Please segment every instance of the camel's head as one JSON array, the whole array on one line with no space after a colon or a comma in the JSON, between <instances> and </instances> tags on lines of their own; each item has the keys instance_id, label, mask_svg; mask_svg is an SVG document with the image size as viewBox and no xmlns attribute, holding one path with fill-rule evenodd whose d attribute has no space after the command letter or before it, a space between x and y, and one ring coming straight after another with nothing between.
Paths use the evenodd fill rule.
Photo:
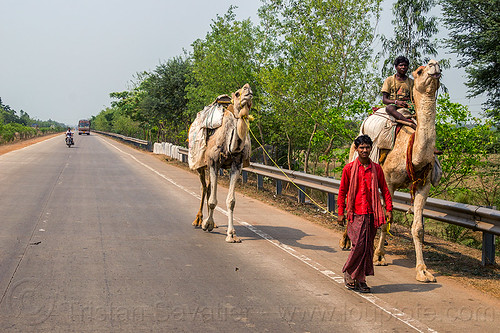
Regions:
<instances>
[{"instance_id":1,"label":"camel's head","mask_svg":"<svg viewBox=\"0 0 500 333\"><path fill-rule=\"evenodd\" d=\"M418 92L430 94L435 94L438 89L440 84L439 82L441 75L441 70L439 64L436 60L430 60L427 66L422 66L413 72L414 82L414 87Z\"/></svg>"},{"instance_id":2,"label":"camel's head","mask_svg":"<svg viewBox=\"0 0 500 333\"><path fill-rule=\"evenodd\" d=\"M244 118L248 116L252 103L253 93L249 84L245 84L244 86L232 94L232 100L234 107L234 113L237 118Z\"/></svg>"}]
</instances>

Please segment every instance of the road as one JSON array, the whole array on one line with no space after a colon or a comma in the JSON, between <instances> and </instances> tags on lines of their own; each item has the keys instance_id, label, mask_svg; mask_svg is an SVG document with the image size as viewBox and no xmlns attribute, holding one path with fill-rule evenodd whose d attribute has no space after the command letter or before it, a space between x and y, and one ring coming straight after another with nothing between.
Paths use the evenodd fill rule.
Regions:
<instances>
[{"instance_id":1,"label":"road","mask_svg":"<svg viewBox=\"0 0 500 333\"><path fill-rule=\"evenodd\" d=\"M199 184L196 175L165 163L150 154L136 150L105 137L94 135L75 138L75 146L67 149L61 136L0 156L0 332L341 332L463 332L467 331L496 332L500 326L500 302L473 290L469 290L440 275L436 284L422 284L415 281L413 267L403 260L389 260L389 267L376 267L375 276L368 279L373 294L359 294L344 288L340 270L348 255L337 247L340 234L238 193L235 212L237 234L244 241L240 244L225 244L225 188L219 188L220 209L214 214L219 228L210 233L192 227L191 223L197 213Z\"/></svg>"}]
</instances>

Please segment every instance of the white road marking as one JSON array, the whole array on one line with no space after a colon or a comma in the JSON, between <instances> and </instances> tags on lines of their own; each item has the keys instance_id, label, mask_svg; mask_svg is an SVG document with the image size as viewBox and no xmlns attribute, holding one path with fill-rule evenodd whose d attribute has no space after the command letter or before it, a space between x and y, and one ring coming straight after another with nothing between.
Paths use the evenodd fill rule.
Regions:
<instances>
[{"instance_id":1,"label":"white road marking","mask_svg":"<svg viewBox=\"0 0 500 333\"><path fill-rule=\"evenodd\" d=\"M236 217L233 219L262 238L266 240L278 248L289 254L328 278L338 283L343 283L343 274L340 275L328 269L304 255L298 252L289 246L282 243L250 224ZM377 307L387 314L409 326L418 332L438 332L401 311L383 300L372 294L366 294L354 292L359 296ZM138 163L182 190L200 200L201 196L183 186L146 164L140 161L133 155L122 150L111 143L99 137L102 140L120 152L130 157ZM228 212L220 207L215 208L227 216Z\"/></svg>"}]
</instances>

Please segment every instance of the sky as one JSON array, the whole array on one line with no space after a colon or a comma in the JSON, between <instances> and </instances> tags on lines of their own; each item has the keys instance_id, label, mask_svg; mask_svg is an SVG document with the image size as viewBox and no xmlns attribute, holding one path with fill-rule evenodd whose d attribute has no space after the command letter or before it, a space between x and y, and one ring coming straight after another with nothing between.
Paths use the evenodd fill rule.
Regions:
<instances>
[{"instance_id":1,"label":"sky","mask_svg":"<svg viewBox=\"0 0 500 333\"><path fill-rule=\"evenodd\" d=\"M210 29L210 24L217 15L223 15L231 5L238 7L235 11L238 20L250 18L254 23L258 22L257 11L261 4L259 0L80 0L0 0L0 11L2 17L0 24L0 95L3 103L18 111L23 110L33 118L44 120L50 119L69 125L76 125L79 119L89 118L109 106L111 101L108 93L127 90L136 73L153 70L161 63L171 58L182 55L184 49L190 51L192 42L199 38L204 38ZM442 80L449 89L451 100L469 106L474 115L478 116L483 98L467 100L464 83L465 71L452 68L446 71ZM391 0L385 0L382 21L390 22ZM391 25L380 25L377 32L381 33ZM441 57L451 57L444 53Z\"/></svg>"}]
</instances>

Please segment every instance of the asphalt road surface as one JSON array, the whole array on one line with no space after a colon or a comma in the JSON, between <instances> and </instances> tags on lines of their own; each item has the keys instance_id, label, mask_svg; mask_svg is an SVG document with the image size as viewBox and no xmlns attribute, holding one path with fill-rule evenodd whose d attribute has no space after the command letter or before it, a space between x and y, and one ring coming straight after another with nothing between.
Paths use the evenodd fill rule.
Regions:
<instances>
[{"instance_id":1,"label":"asphalt road surface","mask_svg":"<svg viewBox=\"0 0 500 333\"><path fill-rule=\"evenodd\" d=\"M235 215L237 235L244 241L240 244L226 244L225 188L219 188L219 210L214 214L219 228L210 233L195 228L191 225L198 208L199 185L196 175L169 165L148 153L141 152L104 137L94 134L75 138L75 146L67 149L61 136L0 156L0 332L433 332L497 332L500 325L500 301L467 289L442 276L437 276L439 283L423 284L416 281L413 266L404 260L388 258L391 266L376 267L375 276L367 279L374 293L366 295L347 290L343 285L341 270L348 253L339 250L337 233L242 195L237 196Z\"/></svg>"}]
</instances>

